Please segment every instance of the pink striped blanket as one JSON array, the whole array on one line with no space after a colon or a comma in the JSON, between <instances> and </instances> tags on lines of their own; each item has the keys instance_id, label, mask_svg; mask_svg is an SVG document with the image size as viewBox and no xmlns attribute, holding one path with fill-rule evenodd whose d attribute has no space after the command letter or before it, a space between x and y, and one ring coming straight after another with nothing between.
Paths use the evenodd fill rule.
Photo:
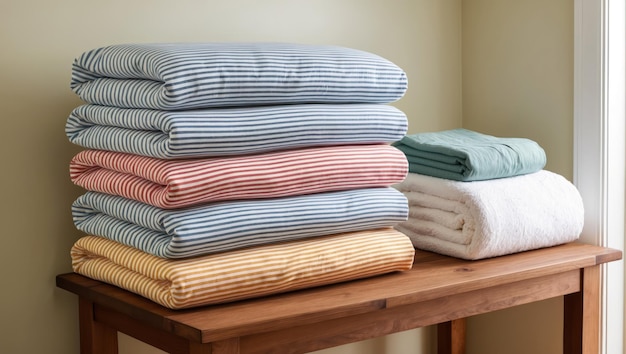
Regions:
<instances>
[{"instance_id":1,"label":"pink striped blanket","mask_svg":"<svg viewBox=\"0 0 626 354\"><path fill-rule=\"evenodd\" d=\"M85 150L77 154L70 163L70 175L72 182L88 190L117 195L165 209L172 209L216 201L268 198L371 187L386 187L400 182L406 177L408 166L405 155L394 147L385 144L375 145L351 145L311 148L252 155L176 160L167 160L124 153L101 150Z\"/></svg>"}]
</instances>

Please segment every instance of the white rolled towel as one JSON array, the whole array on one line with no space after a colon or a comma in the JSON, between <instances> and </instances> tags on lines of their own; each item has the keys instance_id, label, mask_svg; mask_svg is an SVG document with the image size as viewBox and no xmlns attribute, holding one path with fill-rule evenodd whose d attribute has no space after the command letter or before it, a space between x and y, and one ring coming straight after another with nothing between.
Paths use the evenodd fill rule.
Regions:
<instances>
[{"instance_id":1,"label":"white rolled towel","mask_svg":"<svg viewBox=\"0 0 626 354\"><path fill-rule=\"evenodd\" d=\"M394 227L409 237L416 248L470 260L486 258L557 245L577 240L582 232L584 220L584 206L579 192L575 186L561 175L545 170L534 173L507 178L470 182L462 182L410 173L404 181L393 186L406 195L409 202L409 217L407 221L399 224Z\"/></svg>"}]
</instances>

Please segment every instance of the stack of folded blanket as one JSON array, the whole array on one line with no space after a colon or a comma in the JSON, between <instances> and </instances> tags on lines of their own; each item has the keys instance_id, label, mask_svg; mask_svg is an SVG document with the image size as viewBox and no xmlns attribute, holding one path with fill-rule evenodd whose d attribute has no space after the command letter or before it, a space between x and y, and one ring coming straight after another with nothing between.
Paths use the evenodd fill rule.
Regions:
<instances>
[{"instance_id":1,"label":"stack of folded blanket","mask_svg":"<svg viewBox=\"0 0 626 354\"><path fill-rule=\"evenodd\" d=\"M88 190L71 206L76 227L87 234L76 242L71 251L74 272L119 286L170 308L178 309L237 300L410 269L415 251L409 238L392 227L408 218L407 198L391 186L404 180L408 172L407 156L390 144L406 134L407 116L387 103L400 99L408 88L406 74L390 61L366 52L340 47L274 43L180 43L114 45L87 51L74 61L71 87L86 103L71 112L65 128L70 141L85 148L70 161L70 180Z\"/></svg>"},{"instance_id":2,"label":"stack of folded blanket","mask_svg":"<svg viewBox=\"0 0 626 354\"><path fill-rule=\"evenodd\" d=\"M544 169L546 162L545 152L537 143L529 139L495 137L464 129L408 135L393 144L405 154L409 162L409 174L404 181L393 186L407 196L409 203L409 219L394 227L410 237L415 247L469 260L498 256L565 243L577 240L583 228L584 214L582 199L576 187L562 176Z\"/></svg>"}]
</instances>

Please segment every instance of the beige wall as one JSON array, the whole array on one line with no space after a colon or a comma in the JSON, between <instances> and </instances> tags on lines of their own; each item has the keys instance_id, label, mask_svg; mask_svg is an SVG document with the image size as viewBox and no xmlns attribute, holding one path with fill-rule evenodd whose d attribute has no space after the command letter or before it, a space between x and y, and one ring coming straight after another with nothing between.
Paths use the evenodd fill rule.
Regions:
<instances>
[{"instance_id":1,"label":"beige wall","mask_svg":"<svg viewBox=\"0 0 626 354\"><path fill-rule=\"evenodd\" d=\"M495 135L528 137L538 142L546 151L548 162L545 168L571 179L572 174L573 98L573 0L462 0L463 85L463 127ZM549 354L561 352L562 314L562 299L554 299L536 304L528 305L471 318L468 322L468 354Z\"/></svg>"},{"instance_id":2,"label":"beige wall","mask_svg":"<svg viewBox=\"0 0 626 354\"><path fill-rule=\"evenodd\" d=\"M562 174L568 178L572 176L573 101L573 0L462 0L462 18L463 126L496 135L523 136L536 140L546 151L548 158L547 169Z\"/></svg>"},{"instance_id":3,"label":"beige wall","mask_svg":"<svg viewBox=\"0 0 626 354\"><path fill-rule=\"evenodd\" d=\"M3 250L0 265L2 284L0 307L4 324L0 333L0 353L23 354L43 353L50 354L78 353L76 296L55 288L54 275L70 271L69 248L81 235L73 226L70 213L71 202L84 191L69 183L68 162L79 149L68 142L64 134L64 124L69 111L81 103L69 89L70 69L73 58L88 49L110 44L130 42L195 41L287 41L344 45L374 52L395 62L407 71L410 83L409 92L397 105L409 115L411 132L457 128L461 123L460 0L328 0L306 1L272 0L208 0L152 1L3 0L0 6L0 115L4 133L0 140L3 166L0 181L4 187L1 207ZM432 352L431 329L401 333L390 337L329 350L335 353L405 353L409 346ZM122 353L146 354L160 352L122 335Z\"/></svg>"}]
</instances>

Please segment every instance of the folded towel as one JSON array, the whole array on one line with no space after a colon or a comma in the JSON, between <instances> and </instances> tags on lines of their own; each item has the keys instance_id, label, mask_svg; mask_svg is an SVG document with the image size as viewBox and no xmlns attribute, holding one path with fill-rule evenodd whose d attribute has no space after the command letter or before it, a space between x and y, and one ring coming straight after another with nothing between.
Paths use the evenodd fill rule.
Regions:
<instances>
[{"instance_id":1,"label":"folded towel","mask_svg":"<svg viewBox=\"0 0 626 354\"><path fill-rule=\"evenodd\" d=\"M130 109L93 105L83 105L76 108L69 117L66 124L66 133L71 142L87 148L123 152L164 159L249 154L305 147L356 144L390 143L398 140L406 133L407 119L404 113L390 105L372 104L308 104L235 108L203 109L184 111L164 111L145 109Z\"/></svg>"},{"instance_id":2,"label":"folded towel","mask_svg":"<svg viewBox=\"0 0 626 354\"><path fill-rule=\"evenodd\" d=\"M474 181L509 177L536 172L544 168L546 161L545 151L534 141L523 138L504 138L487 135L464 129L454 129L445 131L413 134L406 136L393 145L405 153L409 162L409 172L460 181Z\"/></svg>"},{"instance_id":3,"label":"folded towel","mask_svg":"<svg viewBox=\"0 0 626 354\"><path fill-rule=\"evenodd\" d=\"M195 207L172 210L162 209L122 197L95 192L88 192L77 199L72 206L73 219L77 228L87 234L104 237L140 249L145 252L164 258L182 258L226 251L265 244L352 231L390 227L407 219L408 207L405 195L389 187L330 192L279 198L211 203Z\"/></svg>"},{"instance_id":4,"label":"folded towel","mask_svg":"<svg viewBox=\"0 0 626 354\"><path fill-rule=\"evenodd\" d=\"M407 172L406 158L400 151L388 145L350 145L300 149L254 155L178 160L166 160L123 153L99 150L85 150L78 153L70 163L70 177L74 183L88 190L122 196L165 209L179 208L209 202L240 199L272 198L322 192L374 187L386 187L403 180Z\"/></svg>"},{"instance_id":5,"label":"folded towel","mask_svg":"<svg viewBox=\"0 0 626 354\"><path fill-rule=\"evenodd\" d=\"M178 309L232 301L328 284L411 269L415 250L406 236L392 229L379 229L334 235L262 246L198 257L174 260L160 258L102 237L86 236L78 240L71 249L72 265L75 272L91 278L112 284L145 297L169 308Z\"/></svg>"},{"instance_id":6,"label":"folded towel","mask_svg":"<svg viewBox=\"0 0 626 354\"><path fill-rule=\"evenodd\" d=\"M410 173L403 182L393 186L406 195L409 202L409 217L407 221L396 225L395 228L409 236L416 248L427 250L464 259L480 259L565 243L576 240L582 231L584 220L584 210L581 196L576 188L562 176L545 170L531 174L486 181L462 182Z\"/></svg>"},{"instance_id":7,"label":"folded towel","mask_svg":"<svg viewBox=\"0 0 626 354\"><path fill-rule=\"evenodd\" d=\"M344 47L282 43L159 43L155 44L122 44L93 49L85 52L75 59L72 70L71 89L87 102L102 105L130 108L146 108L164 110L175 110L207 107L307 103L354 103L359 102L388 103L401 99L407 88L407 78L405 73L393 63L374 54Z\"/></svg>"}]
</instances>

